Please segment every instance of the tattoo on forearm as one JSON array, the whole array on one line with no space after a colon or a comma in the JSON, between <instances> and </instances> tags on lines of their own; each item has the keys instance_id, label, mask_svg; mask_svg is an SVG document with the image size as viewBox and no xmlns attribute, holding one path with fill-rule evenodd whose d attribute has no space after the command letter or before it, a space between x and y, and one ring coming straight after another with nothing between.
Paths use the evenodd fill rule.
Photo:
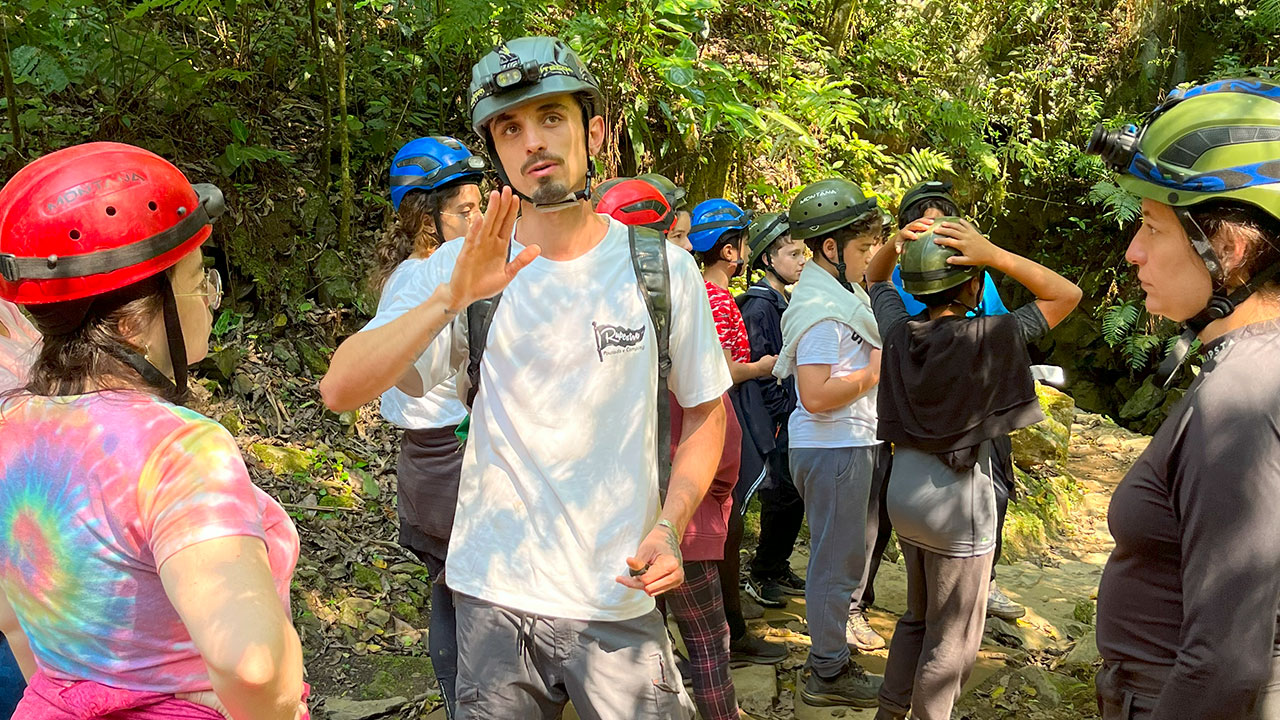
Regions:
<instances>
[{"instance_id":1,"label":"tattoo on forearm","mask_svg":"<svg viewBox=\"0 0 1280 720\"><path fill-rule=\"evenodd\" d=\"M680 541L676 534L675 529L665 524L659 526L666 530L665 539L670 554L674 556L678 564L683 565L683 560L680 545Z\"/></svg>"}]
</instances>

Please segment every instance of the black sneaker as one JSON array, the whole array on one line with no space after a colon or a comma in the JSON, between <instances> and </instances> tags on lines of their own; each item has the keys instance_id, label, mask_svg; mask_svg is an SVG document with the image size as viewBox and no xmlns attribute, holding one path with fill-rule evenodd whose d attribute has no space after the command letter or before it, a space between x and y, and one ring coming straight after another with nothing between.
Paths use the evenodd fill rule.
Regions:
<instances>
[{"instance_id":1,"label":"black sneaker","mask_svg":"<svg viewBox=\"0 0 1280 720\"><path fill-rule=\"evenodd\" d=\"M793 596L802 596L805 594L806 584L805 579L799 576L789 568L788 568L783 576L776 581L778 585L785 594Z\"/></svg>"},{"instance_id":2,"label":"black sneaker","mask_svg":"<svg viewBox=\"0 0 1280 720\"><path fill-rule=\"evenodd\" d=\"M812 671L801 690L801 697L807 705L819 707L839 706L861 708L875 708L878 704L878 695L884 677L869 674L858 664L850 661L838 675L830 679L824 679Z\"/></svg>"},{"instance_id":3,"label":"black sneaker","mask_svg":"<svg viewBox=\"0 0 1280 720\"><path fill-rule=\"evenodd\" d=\"M753 577L749 577L745 587L747 594L763 607L772 608L784 608L787 603L787 594L778 581Z\"/></svg>"},{"instance_id":4,"label":"black sneaker","mask_svg":"<svg viewBox=\"0 0 1280 720\"><path fill-rule=\"evenodd\" d=\"M773 665L783 662L789 656L785 645L769 642L747 630L744 635L730 642L730 662L739 664L746 663L765 665Z\"/></svg>"}]
</instances>

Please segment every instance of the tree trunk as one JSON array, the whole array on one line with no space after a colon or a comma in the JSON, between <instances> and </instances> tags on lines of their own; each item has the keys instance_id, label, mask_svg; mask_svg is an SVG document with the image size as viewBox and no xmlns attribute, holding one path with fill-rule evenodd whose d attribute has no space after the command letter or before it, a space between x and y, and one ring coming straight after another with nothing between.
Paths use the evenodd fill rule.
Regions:
<instances>
[{"instance_id":1,"label":"tree trunk","mask_svg":"<svg viewBox=\"0 0 1280 720\"><path fill-rule=\"evenodd\" d=\"M839 54L844 43L848 37L854 4L854 0L835 0L832 4L831 19L827 31L826 38L834 53Z\"/></svg>"},{"instance_id":2,"label":"tree trunk","mask_svg":"<svg viewBox=\"0 0 1280 720\"><path fill-rule=\"evenodd\" d=\"M344 13L344 0L336 0L336 45L338 88L338 100L340 116L339 128L341 187L341 209L338 232L339 236L339 251L346 255L351 245L351 221L353 210L353 190L350 169L350 145L347 98L346 55L346 46L347 40Z\"/></svg>"},{"instance_id":3,"label":"tree trunk","mask_svg":"<svg viewBox=\"0 0 1280 720\"><path fill-rule=\"evenodd\" d=\"M319 173L321 180L320 185L321 191L327 196L331 181L332 125L332 107L330 81L326 67L323 48L320 41L320 29L318 17L318 6L321 0L309 0L312 44L319 70L319 79L323 100L323 119L320 144L321 148Z\"/></svg>"},{"instance_id":4,"label":"tree trunk","mask_svg":"<svg viewBox=\"0 0 1280 720\"><path fill-rule=\"evenodd\" d=\"M4 90L7 103L7 113L14 147L18 150L20 154L25 152L24 141L19 121L15 85L13 80L9 56L8 27L8 15L0 11L0 20L4 35L4 50L0 55L0 69L3 75Z\"/></svg>"}]
</instances>

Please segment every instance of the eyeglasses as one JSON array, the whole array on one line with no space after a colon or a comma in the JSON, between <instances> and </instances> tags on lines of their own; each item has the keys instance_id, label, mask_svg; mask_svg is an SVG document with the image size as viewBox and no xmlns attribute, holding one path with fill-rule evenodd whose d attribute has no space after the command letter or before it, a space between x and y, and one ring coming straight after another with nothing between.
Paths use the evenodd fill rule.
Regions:
<instances>
[{"instance_id":1,"label":"eyeglasses","mask_svg":"<svg viewBox=\"0 0 1280 720\"><path fill-rule=\"evenodd\" d=\"M472 209L466 212L461 212L455 213L453 212L439 211L439 214L447 216L458 217L465 219L469 221L472 217L483 214L479 207L473 207Z\"/></svg>"},{"instance_id":2,"label":"eyeglasses","mask_svg":"<svg viewBox=\"0 0 1280 720\"><path fill-rule=\"evenodd\" d=\"M197 288L197 292L189 293L175 294L175 297L203 297L210 310L219 309L223 295L223 286L220 274L216 269L211 268L206 271L200 284Z\"/></svg>"}]
</instances>

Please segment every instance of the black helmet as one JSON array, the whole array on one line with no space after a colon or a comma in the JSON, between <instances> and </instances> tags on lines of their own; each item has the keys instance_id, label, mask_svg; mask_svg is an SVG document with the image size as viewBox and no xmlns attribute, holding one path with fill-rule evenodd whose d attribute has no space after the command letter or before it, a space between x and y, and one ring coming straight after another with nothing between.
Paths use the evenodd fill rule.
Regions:
<instances>
[{"instance_id":1,"label":"black helmet","mask_svg":"<svg viewBox=\"0 0 1280 720\"><path fill-rule=\"evenodd\" d=\"M908 224L906 216L911 207L925 200L933 198L945 200L955 207L956 203L951 194L954 185L949 181L929 180L917 184L911 188L904 194L899 206L897 218L899 230Z\"/></svg>"}]
</instances>

